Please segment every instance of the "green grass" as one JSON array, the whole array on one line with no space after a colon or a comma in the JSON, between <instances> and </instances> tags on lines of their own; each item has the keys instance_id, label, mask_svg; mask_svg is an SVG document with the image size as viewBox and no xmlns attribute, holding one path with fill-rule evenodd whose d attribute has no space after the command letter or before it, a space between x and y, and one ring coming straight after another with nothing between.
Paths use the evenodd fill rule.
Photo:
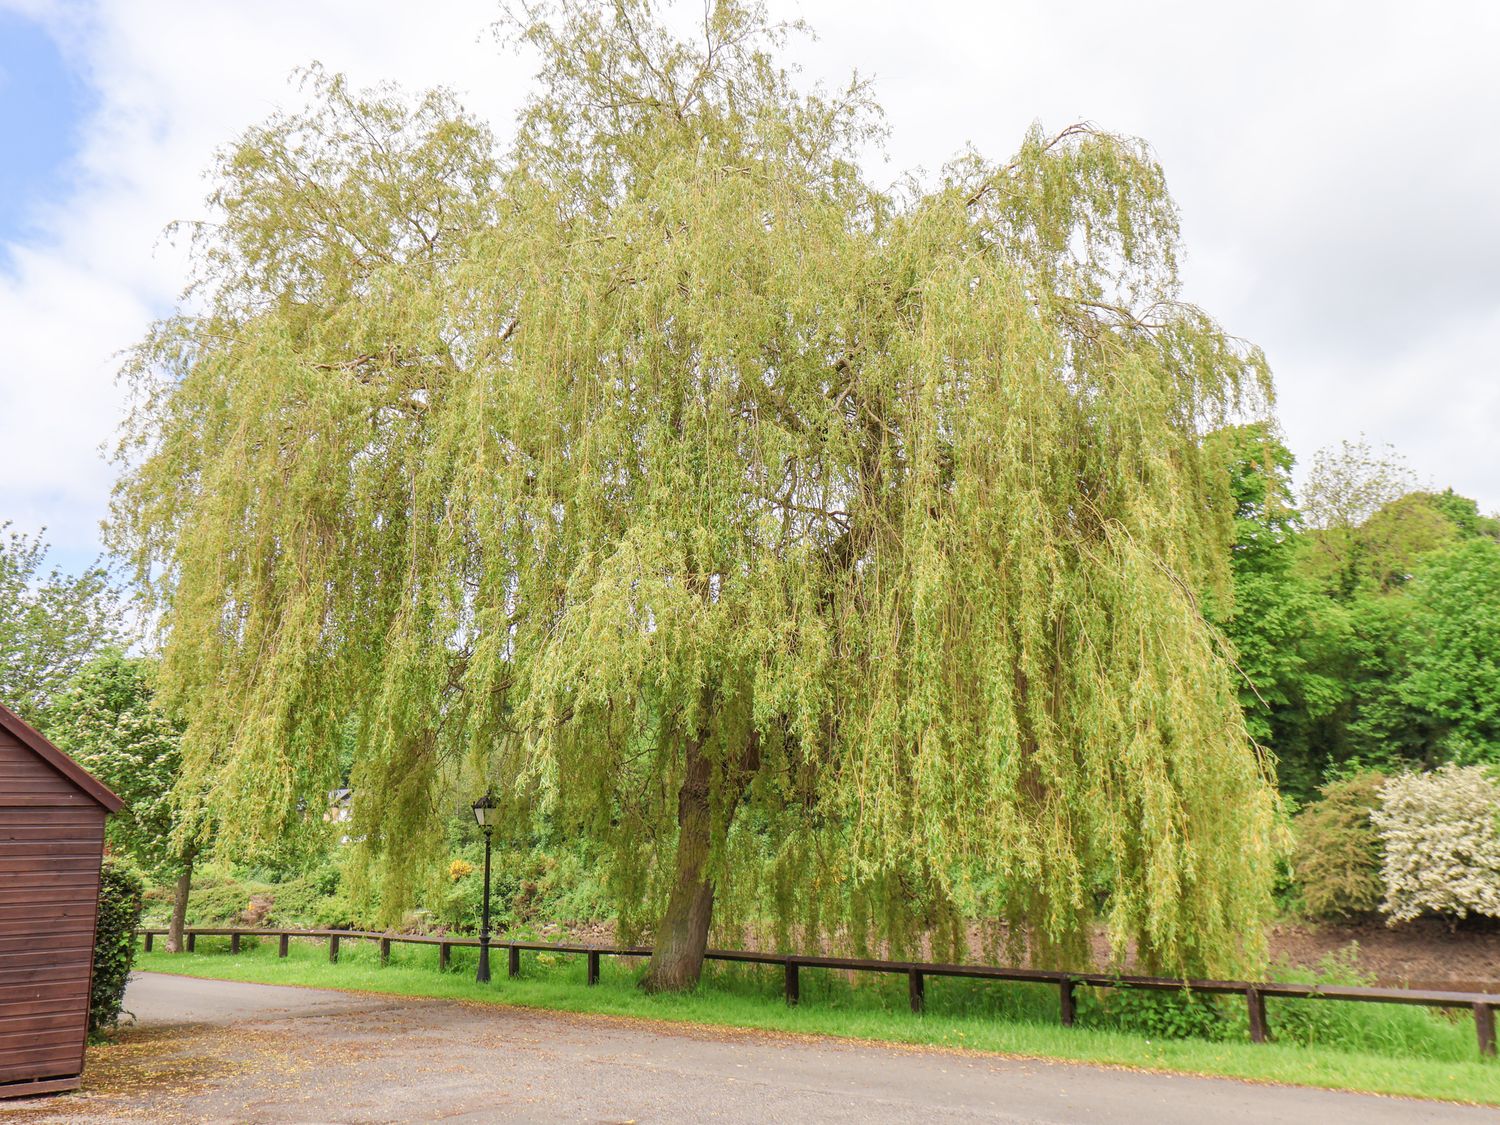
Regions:
<instances>
[{"instance_id":1,"label":"green grass","mask_svg":"<svg viewBox=\"0 0 1500 1125\"><path fill-rule=\"evenodd\" d=\"M450 972L438 972L436 947L393 946L390 965L381 967L374 942L343 941L338 964L328 963L326 942L293 940L289 958L277 959L275 940L245 939L241 955L228 955L228 939L204 938L195 954L138 953L136 969L211 978L403 995L967 1050L1483 1104L1500 1104L1500 1062L1480 1059L1467 1012L1454 1017L1415 1008L1308 1001L1269 1001L1271 1034L1299 1040L1256 1045L1240 1038L1239 1005L1225 1005L1215 1027L1220 1039L1162 1038L1118 1026L1140 1018L1140 1010L1079 988L1079 1025L1068 1030L1057 1023L1055 990L1045 986L928 978L926 1014L909 1012L904 977L861 973L852 983L846 974L802 968L800 1006L788 1007L781 998L781 971L767 967L709 964L701 987L686 995L649 996L634 986L641 967L604 957L600 985L587 988L583 956L524 953L521 978L507 979L505 952L492 957L496 978L487 986L473 981L477 951L455 948Z\"/></svg>"}]
</instances>

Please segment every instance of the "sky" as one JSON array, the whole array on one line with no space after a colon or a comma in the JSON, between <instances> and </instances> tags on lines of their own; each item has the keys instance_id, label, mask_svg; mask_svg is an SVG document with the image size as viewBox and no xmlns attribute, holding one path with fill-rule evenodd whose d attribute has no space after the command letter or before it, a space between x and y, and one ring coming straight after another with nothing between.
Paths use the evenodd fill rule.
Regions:
<instances>
[{"instance_id":1,"label":"sky","mask_svg":"<svg viewBox=\"0 0 1500 1125\"><path fill-rule=\"evenodd\" d=\"M870 174L891 183L913 168L934 172L968 144L997 159L1013 151L1031 122L1056 130L1077 119L1148 140L1162 163L1183 218L1185 296L1266 351L1277 380L1280 425L1303 468L1318 449L1360 437L1396 448L1426 486L1450 487L1500 511L1500 460L1492 437L1500 417L1500 163L1500 3L1450 0L1435 4L1263 0L1259 3L903 0L766 0L777 18L805 20L818 35L789 47L807 82L842 83L854 69L873 79L892 131L883 154L871 153ZM495 0L256 0L0 0L0 519L29 534L46 527L55 562L76 571L96 556L114 470L100 453L113 438L124 404L115 377L120 353L174 307L187 276L183 247L164 234L170 222L205 217L206 171L216 150L275 110L302 104L293 71L315 61L364 85L391 79L412 90L446 84L505 137L530 78L530 62L498 47L487 30L501 10Z\"/></svg>"}]
</instances>

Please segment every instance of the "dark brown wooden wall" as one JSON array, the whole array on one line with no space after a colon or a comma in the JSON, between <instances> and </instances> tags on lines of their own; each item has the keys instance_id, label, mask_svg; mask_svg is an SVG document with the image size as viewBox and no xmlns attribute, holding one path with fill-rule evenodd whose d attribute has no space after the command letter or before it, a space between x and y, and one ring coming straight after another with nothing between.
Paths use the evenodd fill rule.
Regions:
<instances>
[{"instance_id":1,"label":"dark brown wooden wall","mask_svg":"<svg viewBox=\"0 0 1500 1125\"><path fill-rule=\"evenodd\" d=\"M0 729L0 1083L78 1075L83 1066L105 809L5 730Z\"/></svg>"}]
</instances>

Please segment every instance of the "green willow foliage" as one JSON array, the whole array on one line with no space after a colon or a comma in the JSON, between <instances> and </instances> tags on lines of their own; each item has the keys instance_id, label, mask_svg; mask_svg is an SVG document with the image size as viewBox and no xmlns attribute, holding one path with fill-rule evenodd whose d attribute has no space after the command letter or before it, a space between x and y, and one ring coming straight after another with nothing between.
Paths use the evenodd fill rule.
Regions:
<instances>
[{"instance_id":1,"label":"green willow foliage","mask_svg":"<svg viewBox=\"0 0 1500 1125\"><path fill-rule=\"evenodd\" d=\"M167 637L164 680L187 716L185 793L204 794L228 846L266 837L333 783L342 721L358 715L355 822L393 910L423 876L457 778L494 778L521 809L608 846L610 884L627 930L779 918L784 940L825 935L910 949L924 930L956 949L965 917L1004 920L1012 949L1044 962L1083 962L1096 915L1148 965L1189 973L1254 966L1269 898L1272 790L1243 725L1228 664L1195 596L1222 584L1233 506L1201 434L1269 402L1265 362L1177 296L1177 215L1144 145L1078 125L1050 138L1034 130L1009 162L964 156L929 190L877 191L854 160L881 127L866 89L800 94L771 57L782 32L739 0L714 3L695 42L672 37L643 0L565 5L515 30L544 63L507 155L443 93L412 103L315 73L318 108L250 130L218 166L217 224L200 231L199 312L164 321L137 351L114 529L155 591Z\"/></svg>"}]
</instances>

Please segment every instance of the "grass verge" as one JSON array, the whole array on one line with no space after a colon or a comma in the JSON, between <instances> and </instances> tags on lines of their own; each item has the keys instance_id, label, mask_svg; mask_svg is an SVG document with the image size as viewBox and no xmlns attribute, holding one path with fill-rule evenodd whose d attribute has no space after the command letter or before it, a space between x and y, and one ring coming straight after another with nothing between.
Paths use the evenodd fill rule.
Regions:
<instances>
[{"instance_id":1,"label":"grass verge","mask_svg":"<svg viewBox=\"0 0 1500 1125\"><path fill-rule=\"evenodd\" d=\"M288 958L278 959L275 940L245 939L242 953L230 956L227 939L198 938L196 954L137 953L136 969L200 977L456 1000L953 1049L1500 1106L1500 1063L1478 1057L1471 1020L1411 1009L1305 1001L1269 1003L1273 1037L1279 1022L1292 1029L1314 1022L1331 1008L1360 1008L1361 1034L1374 1046L1359 1049L1316 1043L1213 1041L1190 1038L1160 1038L1107 1026L1111 1010L1085 989L1080 989L1080 1026L1065 1029L1057 1023L1055 991L1049 987L929 978L925 1014L909 1012L904 978L802 969L800 1006L788 1007L781 999L779 969L710 963L698 990L685 995L649 996L634 986L641 967L605 957L598 986L586 986L584 957L543 953L524 953L520 978L506 978L504 953L493 959L496 977L488 986L473 981L477 951L455 949L450 972L437 971L437 948L395 946L389 964L381 967L373 942L344 942L337 965L328 963L326 942L293 940Z\"/></svg>"}]
</instances>

